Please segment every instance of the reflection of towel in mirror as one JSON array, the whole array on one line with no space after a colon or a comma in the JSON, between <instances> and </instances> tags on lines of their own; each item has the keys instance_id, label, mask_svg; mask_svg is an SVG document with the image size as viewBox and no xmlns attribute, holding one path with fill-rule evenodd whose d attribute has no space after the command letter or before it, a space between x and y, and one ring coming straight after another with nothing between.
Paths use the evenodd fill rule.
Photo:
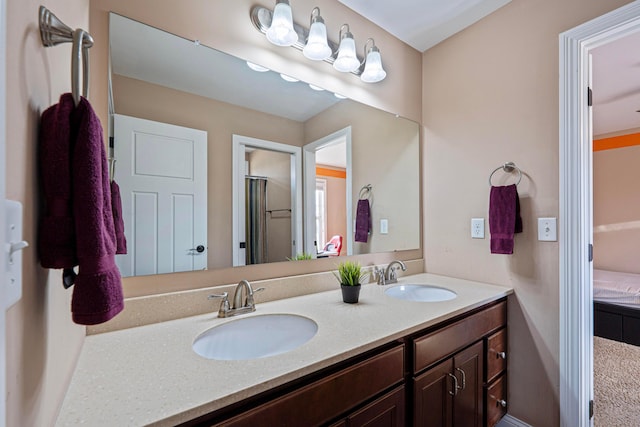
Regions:
<instances>
[{"instance_id":1,"label":"reflection of towel in mirror","mask_svg":"<svg viewBox=\"0 0 640 427\"><path fill-rule=\"evenodd\" d=\"M111 191L102 128L97 116L86 99L82 98L76 108L71 94L63 94L58 105L52 106L43 113L42 119L39 151L42 189L45 200L45 211L40 225L38 246L42 266L46 268L65 268L64 278L66 287L74 284L72 300L72 315L74 322L87 325L105 322L117 315L124 307L121 277L115 262L116 242L111 201ZM74 277L71 269L78 264L78 275Z\"/></svg>"},{"instance_id":2,"label":"reflection of towel in mirror","mask_svg":"<svg viewBox=\"0 0 640 427\"><path fill-rule=\"evenodd\" d=\"M124 223L122 215L122 206L121 202L120 189L115 180L112 180L110 186L113 217L116 241L116 254L127 254L126 239L124 229Z\"/></svg>"},{"instance_id":3,"label":"reflection of towel in mirror","mask_svg":"<svg viewBox=\"0 0 640 427\"><path fill-rule=\"evenodd\" d=\"M514 233L521 233L523 229L522 220L520 214L520 204L516 184L507 186L491 187L490 197L489 218L489 224L491 236L490 246L492 254L512 254L514 246Z\"/></svg>"},{"instance_id":4,"label":"reflection of towel in mirror","mask_svg":"<svg viewBox=\"0 0 640 427\"><path fill-rule=\"evenodd\" d=\"M356 219L355 242L362 242L366 243L368 239L368 235L371 228L371 224L370 207L368 199L360 199L357 204Z\"/></svg>"}]
</instances>

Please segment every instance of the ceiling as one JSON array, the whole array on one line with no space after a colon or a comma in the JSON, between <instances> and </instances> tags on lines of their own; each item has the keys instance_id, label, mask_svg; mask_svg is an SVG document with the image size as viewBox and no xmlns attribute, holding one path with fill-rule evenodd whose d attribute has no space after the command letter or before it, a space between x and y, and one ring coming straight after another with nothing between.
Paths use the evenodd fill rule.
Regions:
<instances>
[{"instance_id":1,"label":"ceiling","mask_svg":"<svg viewBox=\"0 0 640 427\"><path fill-rule=\"evenodd\" d=\"M594 136L640 128L640 102L640 38L640 32L633 34L592 50L593 131Z\"/></svg>"},{"instance_id":2,"label":"ceiling","mask_svg":"<svg viewBox=\"0 0 640 427\"><path fill-rule=\"evenodd\" d=\"M404 0L400 1L378 0L338 0L345 5L419 51L423 52L449 37L469 26L510 2L512 0Z\"/></svg>"}]
</instances>

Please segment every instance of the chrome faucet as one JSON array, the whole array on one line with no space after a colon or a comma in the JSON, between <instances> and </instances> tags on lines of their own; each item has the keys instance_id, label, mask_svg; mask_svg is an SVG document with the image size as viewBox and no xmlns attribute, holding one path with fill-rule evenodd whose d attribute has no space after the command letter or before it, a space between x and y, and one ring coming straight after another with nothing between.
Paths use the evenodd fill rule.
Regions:
<instances>
[{"instance_id":1,"label":"chrome faucet","mask_svg":"<svg viewBox=\"0 0 640 427\"><path fill-rule=\"evenodd\" d=\"M248 280L242 279L235 288L233 299L233 305L231 306L228 300L228 293L224 292L220 294L213 294L208 296L208 299L221 298L222 299L218 313L218 317L224 318L247 313L255 311L254 293L262 291L266 288L263 287L253 290L251 285Z\"/></svg>"},{"instance_id":2,"label":"chrome faucet","mask_svg":"<svg viewBox=\"0 0 640 427\"><path fill-rule=\"evenodd\" d=\"M394 260L387 265L386 269L375 267L374 272L377 278L377 285L383 285L397 283L397 275L396 273L397 269L401 269L402 271L406 271L406 265L402 261L398 260ZM400 267L393 267L397 264Z\"/></svg>"}]
</instances>

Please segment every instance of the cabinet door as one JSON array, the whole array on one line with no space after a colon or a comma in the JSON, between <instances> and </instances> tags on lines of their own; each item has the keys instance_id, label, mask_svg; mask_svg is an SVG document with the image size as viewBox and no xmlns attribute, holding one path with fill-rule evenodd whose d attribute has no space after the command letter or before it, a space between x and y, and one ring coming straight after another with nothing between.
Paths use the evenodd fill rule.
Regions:
<instances>
[{"instance_id":1,"label":"cabinet door","mask_svg":"<svg viewBox=\"0 0 640 427\"><path fill-rule=\"evenodd\" d=\"M472 427L481 427L483 420L483 368L484 364L483 351L483 342L480 341L467 349L455 355L453 360L454 368L454 374L457 378L458 391L453 400L453 425L457 426Z\"/></svg>"},{"instance_id":2,"label":"cabinet door","mask_svg":"<svg viewBox=\"0 0 640 427\"><path fill-rule=\"evenodd\" d=\"M404 427L405 423L405 391L404 386L401 386L358 411L348 417L348 427Z\"/></svg>"},{"instance_id":3,"label":"cabinet door","mask_svg":"<svg viewBox=\"0 0 640 427\"><path fill-rule=\"evenodd\" d=\"M453 359L449 358L414 379L414 420L413 425L416 427L420 426L429 427L437 426L440 427L448 427L452 425L452 402L454 390L454 383L451 374L453 367Z\"/></svg>"}]
</instances>

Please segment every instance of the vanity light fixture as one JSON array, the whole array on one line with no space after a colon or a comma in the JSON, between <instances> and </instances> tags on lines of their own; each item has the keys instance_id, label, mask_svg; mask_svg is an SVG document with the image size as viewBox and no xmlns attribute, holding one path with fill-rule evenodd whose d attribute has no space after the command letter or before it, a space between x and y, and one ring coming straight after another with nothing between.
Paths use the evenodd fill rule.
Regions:
<instances>
[{"instance_id":1,"label":"vanity light fixture","mask_svg":"<svg viewBox=\"0 0 640 427\"><path fill-rule=\"evenodd\" d=\"M372 38L369 38L365 44L365 52L366 58L364 64L364 68L360 77L363 82L372 83L378 82L382 80L386 77L386 71L382 68L382 64L380 52ZM367 49L368 42L371 42L371 46Z\"/></svg>"},{"instance_id":2,"label":"vanity light fixture","mask_svg":"<svg viewBox=\"0 0 640 427\"><path fill-rule=\"evenodd\" d=\"M347 99L347 97L338 93L334 93L334 96L339 99Z\"/></svg>"},{"instance_id":3,"label":"vanity light fixture","mask_svg":"<svg viewBox=\"0 0 640 427\"><path fill-rule=\"evenodd\" d=\"M355 72L360 66L360 62L356 55L355 41L349 29L348 24L343 24L340 29L339 36L340 43L336 58L333 64L333 68L341 72Z\"/></svg>"},{"instance_id":4,"label":"vanity light fixture","mask_svg":"<svg viewBox=\"0 0 640 427\"><path fill-rule=\"evenodd\" d=\"M321 87L311 84L309 84L309 87L314 90L317 91L324 91L325 89Z\"/></svg>"},{"instance_id":5,"label":"vanity light fixture","mask_svg":"<svg viewBox=\"0 0 640 427\"><path fill-rule=\"evenodd\" d=\"M332 49L329 47L327 39L327 30L323 19L320 15L320 9L315 6L311 13L309 33L305 47L303 49L303 53L306 58L319 61L329 58L332 54Z\"/></svg>"},{"instance_id":6,"label":"vanity light fixture","mask_svg":"<svg viewBox=\"0 0 640 427\"><path fill-rule=\"evenodd\" d=\"M291 46L298 41L298 35L293 26L292 10L288 0L276 0L276 5L273 12L272 21L270 26L266 33L267 39L272 43L279 46Z\"/></svg>"},{"instance_id":7,"label":"vanity light fixture","mask_svg":"<svg viewBox=\"0 0 640 427\"><path fill-rule=\"evenodd\" d=\"M337 71L348 72L360 76L363 82L372 83L378 82L386 78L386 73L382 66L380 51L371 37L365 44L365 58L361 61L357 54L354 36L350 33L348 24L344 24L340 27L339 36L339 45L326 38L327 30L323 19L320 15L320 10L317 6L312 10L310 20L310 28L306 28L293 22L289 0L276 0L276 5L273 11L261 6L254 6L250 12L250 18L256 29L266 35L270 42L280 46L291 46L302 51L304 56L313 60L322 60L331 64Z\"/></svg>"}]
</instances>

